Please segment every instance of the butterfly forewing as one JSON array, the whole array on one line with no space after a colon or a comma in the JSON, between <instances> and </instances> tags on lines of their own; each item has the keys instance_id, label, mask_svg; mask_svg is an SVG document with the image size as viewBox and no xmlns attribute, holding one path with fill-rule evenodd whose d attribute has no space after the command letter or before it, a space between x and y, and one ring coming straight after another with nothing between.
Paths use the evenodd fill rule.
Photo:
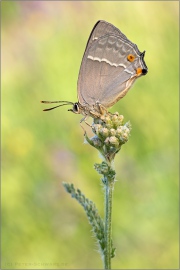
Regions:
<instances>
[{"instance_id":1,"label":"butterfly forewing","mask_svg":"<svg viewBox=\"0 0 180 270\"><path fill-rule=\"evenodd\" d=\"M108 34L112 34L121 36L122 38L127 39L125 35L117 28L113 25L105 21L101 20L97 22L92 30L87 43L85 51L86 53L86 51L93 42L94 41L98 39L98 38Z\"/></svg>"}]
</instances>

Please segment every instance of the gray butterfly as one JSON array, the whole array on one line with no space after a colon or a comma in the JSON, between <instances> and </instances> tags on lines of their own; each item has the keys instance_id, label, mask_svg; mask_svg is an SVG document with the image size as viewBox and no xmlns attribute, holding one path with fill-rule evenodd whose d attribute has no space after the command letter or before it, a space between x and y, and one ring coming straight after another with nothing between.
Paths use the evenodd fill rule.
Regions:
<instances>
[{"instance_id":1,"label":"gray butterfly","mask_svg":"<svg viewBox=\"0 0 180 270\"><path fill-rule=\"evenodd\" d=\"M108 108L112 106L122 98L124 97L137 78L147 74L148 70L144 60L145 51L141 53L136 44L132 43L120 30L108 22L100 20L95 25L91 33L83 56L78 79L78 102L75 103L67 101L42 101L42 103L61 103L60 105L44 110L45 112L61 106L68 105L73 105L73 108L68 110L74 113L84 115L83 121L88 116L95 118L100 118L106 112Z\"/></svg>"}]
</instances>

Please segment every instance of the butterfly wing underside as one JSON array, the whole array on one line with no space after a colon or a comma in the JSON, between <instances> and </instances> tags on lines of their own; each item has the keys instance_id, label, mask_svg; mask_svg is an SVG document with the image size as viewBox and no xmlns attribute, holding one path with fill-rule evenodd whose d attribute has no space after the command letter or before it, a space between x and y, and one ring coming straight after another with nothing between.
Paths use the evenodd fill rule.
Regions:
<instances>
[{"instance_id":1,"label":"butterfly wing underside","mask_svg":"<svg viewBox=\"0 0 180 270\"><path fill-rule=\"evenodd\" d=\"M98 21L94 27L91 33L88 41L86 47L82 61L78 81L78 100L83 105L92 105L98 102L107 108L111 106L126 94L128 90L137 77L136 71L138 67L143 68L145 64L142 55L135 44L128 40L124 34L118 29L112 25L104 21ZM136 59L132 62L127 61L127 55L134 55Z\"/></svg>"}]
</instances>

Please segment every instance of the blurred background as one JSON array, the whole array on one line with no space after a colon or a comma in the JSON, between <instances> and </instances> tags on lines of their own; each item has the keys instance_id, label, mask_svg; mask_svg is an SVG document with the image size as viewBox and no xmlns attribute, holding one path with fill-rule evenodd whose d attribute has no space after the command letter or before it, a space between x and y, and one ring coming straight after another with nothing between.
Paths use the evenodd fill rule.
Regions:
<instances>
[{"instance_id":1,"label":"blurred background","mask_svg":"<svg viewBox=\"0 0 180 270\"><path fill-rule=\"evenodd\" d=\"M102 263L85 214L81 206L70 197L63 188L62 181L72 183L96 203L102 217L104 212L103 192L99 176L93 168L93 163L101 161L96 150L84 143L83 132L79 124L81 116L67 112L67 106L48 112L41 111L47 107L39 100L62 100L77 101L77 79L83 53L90 33L97 20L102 19L115 25L133 42L137 44L140 51L146 50L145 61L149 69L148 74L137 81L126 97L116 104L111 110L124 115L126 121L130 120L133 128L129 142L123 146L115 161L117 180L114 191L113 214L113 233L114 245L117 249L116 256L112 261L112 268L121 269L171 269L178 268L178 125L179 28L179 1L173 1L98 1L51 1L1 1L2 39L1 56L2 60L2 192L2 269L103 269Z\"/></svg>"}]
</instances>

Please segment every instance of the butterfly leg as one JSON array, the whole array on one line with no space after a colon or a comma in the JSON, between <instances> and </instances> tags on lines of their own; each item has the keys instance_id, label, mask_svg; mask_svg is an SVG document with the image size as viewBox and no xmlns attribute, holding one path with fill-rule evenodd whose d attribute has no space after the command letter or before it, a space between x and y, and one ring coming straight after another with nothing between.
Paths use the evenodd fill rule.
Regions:
<instances>
[{"instance_id":1,"label":"butterfly leg","mask_svg":"<svg viewBox=\"0 0 180 270\"><path fill-rule=\"evenodd\" d=\"M89 124L86 120L88 117L88 115L87 115L81 119L80 122L81 127L82 127L81 123L84 121L89 127L91 127L93 126Z\"/></svg>"},{"instance_id":2,"label":"butterfly leg","mask_svg":"<svg viewBox=\"0 0 180 270\"><path fill-rule=\"evenodd\" d=\"M91 117L96 118L94 119L99 118L100 118L101 115L99 115L101 114L96 111L90 111L90 113Z\"/></svg>"},{"instance_id":3,"label":"butterfly leg","mask_svg":"<svg viewBox=\"0 0 180 270\"><path fill-rule=\"evenodd\" d=\"M107 109L101 104L98 102L96 102L97 107L100 113L100 115L104 115L109 113Z\"/></svg>"}]
</instances>

